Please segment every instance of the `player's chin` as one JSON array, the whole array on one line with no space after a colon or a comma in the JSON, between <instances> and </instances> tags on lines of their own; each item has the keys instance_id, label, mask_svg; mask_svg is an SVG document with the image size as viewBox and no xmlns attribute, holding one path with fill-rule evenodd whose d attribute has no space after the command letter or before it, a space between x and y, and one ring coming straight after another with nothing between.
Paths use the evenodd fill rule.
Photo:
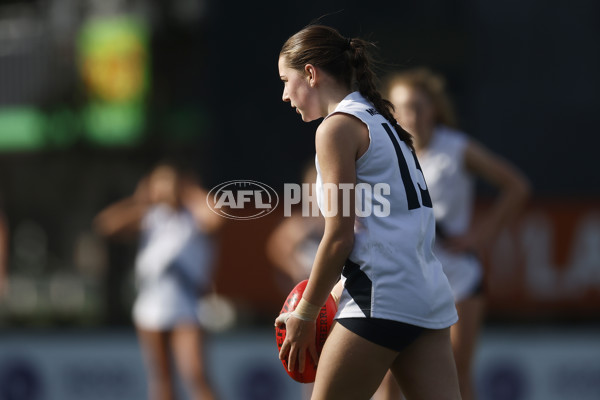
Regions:
<instances>
[{"instance_id":1,"label":"player's chin","mask_svg":"<svg viewBox=\"0 0 600 400\"><path fill-rule=\"evenodd\" d=\"M301 113L301 117L303 122L311 122L319 118L320 117L315 117L307 115L303 113Z\"/></svg>"}]
</instances>

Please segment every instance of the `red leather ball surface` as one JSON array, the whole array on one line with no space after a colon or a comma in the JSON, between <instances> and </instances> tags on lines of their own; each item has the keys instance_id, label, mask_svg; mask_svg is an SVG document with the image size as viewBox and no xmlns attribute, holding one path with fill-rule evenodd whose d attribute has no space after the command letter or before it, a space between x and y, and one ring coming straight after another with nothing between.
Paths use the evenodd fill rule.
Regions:
<instances>
[{"instance_id":1,"label":"red leather ball surface","mask_svg":"<svg viewBox=\"0 0 600 400\"><path fill-rule=\"evenodd\" d=\"M333 297L330 294L316 321L316 334L315 339L317 354L320 355L337 311L337 306ZM281 360L285 370L292 379L302 383L310 383L315 381L316 371L316 367L307 350L304 372L299 373L297 364L293 371L288 371L287 359ZM279 314L294 311L303 294L307 284L308 280L304 280L296 285L286 299ZM278 326L275 328L276 334L276 341L278 350L280 351L286 336L286 331L285 326Z\"/></svg>"}]
</instances>

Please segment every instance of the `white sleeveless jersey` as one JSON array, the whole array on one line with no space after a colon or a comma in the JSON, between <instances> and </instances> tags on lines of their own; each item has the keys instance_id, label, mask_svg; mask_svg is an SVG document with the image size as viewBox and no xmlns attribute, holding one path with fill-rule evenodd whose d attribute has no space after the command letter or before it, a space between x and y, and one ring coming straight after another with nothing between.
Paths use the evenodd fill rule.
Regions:
<instances>
[{"instance_id":1,"label":"white sleeveless jersey","mask_svg":"<svg viewBox=\"0 0 600 400\"><path fill-rule=\"evenodd\" d=\"M434 212L438 228L445 234L453 236L465 233L469 227L473 206L474 178L466 169L464 165L464 152L468 143L468 138L462 133L443 126L437 126L434 131L430 144L419 156L420 162L429 187L429 191L434 207Z\"/></svg>"},{"instance_id":2,"label":"white sleeveless jersey","mask_svg":"<svg viewBox=\"0 0 600 400\"><path fill-rule=\"evenodd\" d=\"M383 196L370 195L368 190L356 190L356 196L363 196L363 207L359 210L359 198L356 202L357 212L354 229L355 235L354 247L343 269L344 288L336 318L370 317L394 320L432 329L446 328L458 320L449 284L441 265L432 250L435 234L434 216L424 178L414 154L406 144L400 140L394 129L384 117L377 113L373 106L357 91L346 97L337 107L333 113L345 113L355 116L368 127L370 142L367 150L356 163L356 182L371 187L381 183L389 185L390 191ZM323 197L323 188L319 163L317 158L317 199L321 208ZM387 200L389 204L389 215L364 212L369 209L364 204L369 204L381 211Z\"/></svg>"},{"instance_id":3,"label":"white sleeveless jersey","mask_svg":"<svg viewBox=\"0 0 600 400\"><path fill-rule=\"evenodd\" d=\"M426 149L418 155L429 189L432 201L438 232L441 237L462 235L468 231L473 211L474 191L474 177L466 170L464 162L464 153L468 143L468 137L463 133L441 125L435 128L431 141ZM450 252L444 249L443 240L436 240L435 253L442 263L445 272L449 280L456 301L460 301L470 296L473 290L480 284L483 274L482 267L479 261L474 255L467 253L459 254Z\"/></svg>"},{"instance_id":4,"label":"white sleeveless jersey","mask_svg":"<svg viewBox=\"0 0 600 400\"><path fill-rule=\"evenodd\" d=\"M174 210L165 205L157 205L150 208L142 222L142 235L135 265L136 280L138 292L133 309L133 317L136 325L149 329L160 330L169 329L179 323L186 322L198 323L197 306L198 297L211 281L213 272L212 264L214 252L212 240L198 229L197 222L191 213L186 209Z\"/></svg>"}]
</instances>

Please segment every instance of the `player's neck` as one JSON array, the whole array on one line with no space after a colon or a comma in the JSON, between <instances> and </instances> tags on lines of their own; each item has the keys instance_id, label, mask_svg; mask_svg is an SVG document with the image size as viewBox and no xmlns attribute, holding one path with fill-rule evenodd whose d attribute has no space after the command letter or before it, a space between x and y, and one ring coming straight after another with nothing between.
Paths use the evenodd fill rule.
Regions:
<instances>
[{"instance_id":1,"label":"player's neck","mask_svg":"<svg viewBox=\"0 0 600 400\"><path fill-rule=\"evenodd\" d=\"M326 114L325 116L330 114L335 111L340 102L352 92L352 91L346 88L340 87L332 87L327 93L324 97L324 104L326 108Z\"/></svg>"}]
</instances>

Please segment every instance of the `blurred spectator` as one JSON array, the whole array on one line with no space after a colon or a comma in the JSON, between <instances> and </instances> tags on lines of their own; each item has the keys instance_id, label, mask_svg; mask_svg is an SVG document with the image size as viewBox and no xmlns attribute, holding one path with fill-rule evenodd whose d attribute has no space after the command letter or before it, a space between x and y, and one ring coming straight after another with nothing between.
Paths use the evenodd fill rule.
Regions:
<instances>
[{"instance_id":1,"label":"blurred spectator","mask_svg":"<svg viewBox=\"0 0 600 400\"><path fill-rule=\"evenodd\" d=\"M204 365L203 331L198 316L198 298L209 290L213 281L214 247L212 235L220 226L222 219L210 210L206 201L206 192L195 182L174 165L162 162L152 170L150 174L141 181L133 195L109 206L98 214L94 222L96 229L105 236L129 235L136 232L140 234L139 247L135 264L136 283L138 291L133 310L133 318L147 365L150 395L151 399L169 400L174 398L174 375L169 365L173 355L176 367L192 399L214 399L215 395L207 377Z\"/></svg>"},{"instance_id":2,"label":"blurred spectator","mask_svg":"<svg viewBox=\"0 0 600 400\"><path fill-rule=\"evenodd\" d=\"M435 253L442 263L454 294L459 320L451 329L451 336L458 373L462 399L472 400L474 396L471 380L471 365L484 312L483 279L483 268L478 258L524 204L529 194L529 184L514 166L455 128L455 117L446 92L443 78L424 68L420 68L391 75L383 92L395 107L395 116L400 125L413 135L416 152L431 195L436 222L436 237ZM480 220L473 224L471 220L475 195L473 185L477 176L496 188L499 192L493 205ZM389 373L376 399L400 399L400 391Z\"/></svg>"}]
</instances>

